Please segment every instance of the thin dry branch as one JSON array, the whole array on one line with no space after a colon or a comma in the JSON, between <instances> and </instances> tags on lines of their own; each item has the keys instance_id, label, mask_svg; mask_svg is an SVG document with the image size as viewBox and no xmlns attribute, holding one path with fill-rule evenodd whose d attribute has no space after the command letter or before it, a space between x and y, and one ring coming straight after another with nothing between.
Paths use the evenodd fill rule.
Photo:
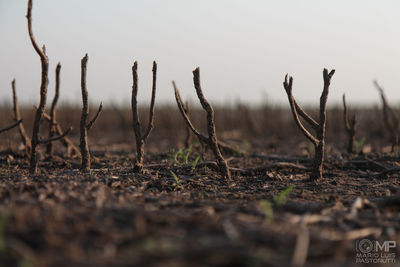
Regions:
<instances>
[{"instance_id":1,"label":"thin dry branch","mask_svg":"<svg viewBox=\"0 0 400 267\"><path fill-rule=\"evenodd\" d=\"M22 119L18 121L13 123L13 124L10 125L6 127L0 129L0 133L6 132L7 131L17 126L22 123L23 120Z\"/></svg>"},{"instance_id":2,"label":"thin dry branch","mask_svg":"<svg viewBox=\"0 0 400 267\"><path fill-rule=\"evenodd\" d=\"M317 130L319 126L319 124L310 116L300 107L295 99L293 99L296 110L298 114L299 115L305 119L311 126L314 130Z\"/></svg>"},{"instance_id":3,"label":"thin dry branch","mask_svg":"<svg viewBox=\"0 0 400 267\"><path fill-rule=\"evenodd\" d=\"M90 130L92 126L93 126L101 112L103 107L102 104L102 102L101 102L97 111L95 115L92 119L87 125L86 128L87 126L87 130Z\"/></svg>"},{"instance_id":4,"label":"thin dry branch","mask_svg":"<svg viewBox=\"0 0 400 267\"><path fill-rule=\"evenodd\" d=\"M88 54L84 54L86 55L81 59L81 85L82 103L83 103L81 115L80 126L80 140L81 162L81 170L86 170L86 171L90 170L91 165L90 158L90 153L88 141L88 137L87 135L89 130L97 119L102 109L102 104L100 104L99 108L96 114L92 120L88 124L87 121L89 114L88 91L87 92L86 80L87 70Z\"/></svg>"},{"instance_id":5,"label":"thin dry branch","mask_svg":"<svg viewBox=\"0 0 400 267\"><path fill-rule=\"evenodd\" d=\"M174 88L175 96L175 97L178 107L186 123L186 129L188 130L186 138L190 137L190 131L192 131L198 138L201 143L206 144L209 142L207 137L195 129L195 128L192 123L189 116L189 107L187 102L183 103L178 89L177 88L176 84L173 80L172 83ZM224 151L224 153L232 155L243 155L244 153L236 149L231 146L220 141L218 141L218 147L220 151Z\"/></svg>"},{"instance_id":6,"label":"thin dry branch","mask_svg":"<svg viewBox=\"0 0 400 267\"><path fill-rule=\"evenodd\" d=\"M45 110L42 117L49 122L49 130L48 139L55 141L55 140L59 140L67 149L67 156L69 157L73 155L79 155L80 151L66 135L68 133L64 133L56 118L56 108L58 101L60 93L60 77L61 65L62 64L58 63L55 70L55 82L56 80L54 97L50 109L50 114L47 114ZM53 146L52 142L47 142L46 153L48 157L51 157L53 153ZM51 138L56 136L60 136L54 140ZM39 109L35 105L36 110Z\"/></svg>"},{"instance_id":7,"label":"thin dry branch","mask_svg":"<svg viewBox=\"0 0 400 267\"><path fill-rule=\"evenodd\" d=\"M16 122L22 120L21 115L18 103L18 99L16 89L16 81L14 78L11 84L12 85L13 103L14 121ZM31 141L29 137L27 136L23 123L19 123L21 124L18 124L18 129L23 145L24 145L26 154L29 155L31 148Z\"/></svg>"},{"instance_id":8,"label":"thin dry branch","mask_svg":"<svg viewBox=\"0 0 400 267\"><path fill-rule=\"evenodd\" d=\"M344 120L345 129L348 135L348 141L347 152L350 153L354 153L354 149L353 146L355 139L355 135L357 127L357 119L356 115L353 115L351 122L349 121L348 108L346 103L345 94L343 94Z\"/></svg>"},{"instance_id":9,"label":"thin dry branch","mask_svg":"<svg viewBox=\"0 0 400 267\"><path fill-rule=\"evenodd\" d=\"M288 96L288 98L291 109L295 122L306 138L308 138L313 144L315 148L315 152L312 172L310 176L311 180L322 178L322 171L324 156L324 152L326 129L326 105L329 92L329 88L331 79L335 72L335 70L333 70L328 73L328 69L324 69L323 72L324 87L320 99L320 103L319 122L317 122L308 115L296 102L292 94L293 78L289 76L289 82L288 79L288 75L286 75L284 80L283 85ZM306 122L310 124L313 129L315 130L316 136L312 135L304 126L299 118L299 114L304 118Z\"/></svg>"},{"instance_id":10,"label":"thin dry branch","mask_svg":"<svg viewBox=\"0 0 400 267\"><path fill-rule=\"evenodd\" d=\"M27 14L26 16L28 24L28 31L31 42L35 50L43 61L48 61L48 59L45 53L45 48L43 45L42 51L39 47L36 42L32 29L32 15L31 17L32 11L32 0L29 0L28 3Z\"/></svg>"},{"instance_id":11,"label":"thin dry branch","mask_svg":"<svg viewBox=\"0 0 400 267\"><path fill-rule=\"evenodd\" d=\"M152 74L153 72L152 88L151 105L150 103L149 117L148 126L146 132L144 133L142 138L146 141L150 133L153 128L154 117L155 103L156 86L157 70L157 65L155 61L153 63Z\"/></svg>"},{"instance_id":12,"label":"thin dry branch","mask_svg":"<svg viewBox=\"0 0 400 267\"><path fill-rule=\"evenodd\" d=\"M56 134L60 136L63 135L61 138L57 138L67 149L67 156L69 157L73 155L80 155L80 151L78 147L76 147L74 143L65 135L64 134L62 129L60 125L57 121L55 121L56 129ZM51 116L45 112L44 111L43 117L46 121L50 123L51 121ZM35 106L33 107L36 109L39 107ZM71 129L73 128L71 127L70 127Z\"/></svg>"},{"instance_id":13,"label":"thin dry branch","mask_svg":"<svg viewBox=\"0 0 400 267\"><path fill-rule=\"evenodd\" d=\"M223 157L220 151L216 134L215 122L214 115L214 111L212 107L204 96L201 88L200 79L200 69L196 68L193 72L193 76L194 86L198 97L201 104L203 108L207 114L207 124L208 138L195 129L188 115L185 111L184 106L177 88L175 82L172 82L174 87L176 102L177 100L178 107L187 125L192 131L198 137L200 141L206 143L211 149L216 159L219 170L223 177L229 180L231 179L231 176L228 165L226 161Z\"/></svg>"},{"instance_id":14,"label":"thin dry branch","mask_svg":"<svg viewBox=\"0 0 400 267\"><path fill-rule=\"evenodd\" d=\"M185 143L185 147L188 148L190 147L191 136L191 132L190 128L186 126L185 128L186 132ZM186 101L184 105L183 106L184 112L190 116L189 111L190 113L189 105L187 101Z\"/></svg>"},{"instance_id":15,"label":"thin dry branch","mask_svg":"<svg viewBox=\"0 0 400 267\"><path fill-rule=\"evenodd\" d=\"M72 131L72 127L69 127L65 132L60 135L51 137L47 139L45 139L39 140L39 143L42 144L47 144L51 142L59 140L63 138L71 131Z\"/></svg>"},{"instance_id":16,"label":"thin dry branch","mask_svg":"<svg viewBox=\"0 0 400 267\"><path fill-rule=\"evenodd\" d=\"M86 54L81 61L81 89L82 99L83 105L81 113L80 128L80 140L81 162L81 169L86 170L90 170L90 155L88 142L87 131L87 118L89 114L88 94L86 86L86 79L87 67L88 55Z\"/></svg>"},{"instance_id":17,"label":"thin dry branch","mask_svg":"<svg viewBox=\"0 0 400 267\"><path fill-rule=\"evenodd\" d=\"M202 142L206 143L208 142L208 138L199 132L193 125L189 117L189 114L185 112L184 105L182 100L178 89L175 82L173 81L172 82L174 88L175 96L175 97L178 107L186 123L187 127L197 136L201 143Z\"/></svg>"},{"instance_id":18,"label":"thin dry branch","mask_svg":"<svg viewBox=\"0 0 400 267\"><path fill-rule=\"evenodd\" d=\"M60 140L60 141L67 149L67 156L70 157L74 155L80 155L80 151L78 147L76 147L74 143L66 136L63 136ZM62 135L63 133L63 132L59 123L57 121L55 122L56 126L56 134L58 135ZM43 114L44 119L46 119L49 123L51 120L51 116L46 113Z\"/></svg>"},{"instance_id":19,"label":"thin dry branch","mask_svg":"<svg viewBox=\"0 0 400 267\"><path fill-rule=\"evenodd\" d=\"M297 125L305 136L307 138L315 145L317 145L318 141L303 125L300 120L298 115L296 106L294 98L292 94L293 77L289 77L289 84L287 80L288 76L286 73L284 84L283 82L283 84L285 89L288 96L289 103L296 123ZM310 116L306 116L304 117L308 117ZM303 109L298 109L301 110Z\"/></svg>"},{"instance_id":20,"label":"thin dry branch","mask_svg":"<svg viewBox=\"0 0 400 267\"><path fill-rule=\"evenodd\" d=\"M227 155L231 155L242 156L246 154L246 152L242 151L239 150L241 149L237 149L230 145L221 141L218 141L218 147L222 154Z\"/></svg>"},{"instance_id":21,"label":"thin dry branch","mask_svg":"<svg viewBox=\"0 0 400 267\"><path fill-rule=\"evenodd\" d=\"M150 133L153 128L154 117L155 103L156 87L157 67L157 63L153 60L153 66L152 71L153 75L152 86L152 92L150 108L149 113L149 118L148 125L146 131L142 135L142 128L139 117L137 100L138 86L137 61L135 61L132 67L132 71L133 81L132 90L131 105L133 117L133 129L135 134L136 146L137 154L136 152L135 170L141 172L143 168L144 152L144 146Z\"/></svg>"},{"instance_id":22,"label":"thin dry branch","mask_svg":"<svg viewBox=\"0 0 400 267\"><path fill-rule=\"evenodd\" d=\"M59 62L56 67L55 74L55 92L50 111L50 116L49 129L48 138L51 138L57 134L56 115L56 106L59 98L60 82L60 77L61 65ZM51 157L53 153L53 145L50 141L47 145L46 149L46 153L48 157Z\"/></svg>"}]
</instances>

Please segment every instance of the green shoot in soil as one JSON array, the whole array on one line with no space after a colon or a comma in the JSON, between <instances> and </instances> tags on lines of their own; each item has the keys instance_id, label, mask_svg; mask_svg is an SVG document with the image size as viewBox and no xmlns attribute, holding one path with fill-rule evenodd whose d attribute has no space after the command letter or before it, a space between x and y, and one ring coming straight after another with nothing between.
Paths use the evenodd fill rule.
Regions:
<instances>
[{"instance_id":1,"label":"green shoot in soil","mask_svg":"<svg viewBox=\"0 0 400 267\"><path fill-rule=\"evenodd\" d=\"M190 163L192 166L191 172L193 173L195 169L200 158L200 155L198 155L193 162Z\"/></svg>"},{"instance_id":2,"label":"green shoot in soil","mask_svg":"<svg viewBox=\"0 0 400 267\"><path fill-rule=\"evenodd\" d=\"M356 150L356 154L359 155L361 153L362 149L363 146L366 140L366 139L367 138L363 137L359 140L355 140L354 145Z\"/></svg>"},{"instance_id":3,"label":"green shoot in soil","mask_svg":"<svg viewBox=\"0 0 400 267\"><path fill-rule=\"evenodd\" d=\"M195 169L201 157L199 154L193 161L190 161L190 157L192 150L192 145L188 147L190 148L185 149L181 148L175 151L176 150L172 150L171 153L172 158L175 164L190 164L192 168L191 167L191 171L192 173Z\"/></svg>"},{"instance_id":4,"label":"green shoot in soil","mask_svg":"<svg viewBox=\"0 0 400 267\"><path fill-rule=\"evenodd\" d=\"M274 207L278 207L286 202L289 195L295 186L291 185L290 186L286 188L278 195L273 197L273 201L272 202L268 200L262 200L258 203L264 214L267 222L269 223L273 222L274 218L274 213L273 209Z\"/></svg>"},{"instance_id":5,"label":"green shoot in soil","mask_svg":"<svg viewBox=\"0 0 400 267\"><path fill-rule=\"evenodd\" d=\"M176 174L172 171L169 172L172 174L172 175L177 185L181 184L180 183L179 179Z\"/></svg>"},{"instance_id":6,"label":"green shoot in soil","mask_svg":"<svg viewBox=\"0 0 400 267\"><path fill-rule=\"evenodd\" d=\"M288 195L290 194L293 189L293 185L290 185L290 186L283 190L278 196L274 196L274 205L276 206L280 206L280 205L285 203L287 200Z\"/></svg>"}]
</instances>

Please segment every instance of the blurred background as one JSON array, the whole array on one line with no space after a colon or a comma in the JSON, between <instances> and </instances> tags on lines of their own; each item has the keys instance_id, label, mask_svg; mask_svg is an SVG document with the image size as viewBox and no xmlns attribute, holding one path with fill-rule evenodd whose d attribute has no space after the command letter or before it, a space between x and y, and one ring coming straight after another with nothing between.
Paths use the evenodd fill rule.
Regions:
<instances>
[{"instance_id":1,"label":"blurred background","mask_svg":"<svg viewBox=\"0 0 400 267\"><path fill-rule=\"evenodd\" d=\"M346 92L348 104L377 104L380 100L372 82L376 78L385 89L390 101L396 103L400 97L399 83L400 57L400 2L395 0L375 1L371 0L303 1L286 0L280 1L252 0L206 0L198 1L178 0L114 1L94 0L78 1L35 0L33 4L33 31L39 44L45 44L50 62L49 102L54 94L54 72L57 62L61 62L61 102L80 104L80 60L85 53L89 54L88 73L87 77L89 96L92 102L102 101L107 105L129 105L132 81L131 67L135 59L139 62L139 102L148 105L151 93L151 67L153 59L159 63L157 103L174 103L171 81L176 80L183 98L197 101L192 82L192 70L200 65L203 90L207 98L214 104L232 104L239 102L261 105L267 102L288 105L282 83L286 72L294 77L294 94L298 101L307 105L318 105L322 86L322 68L337 70L332 82L329 104L340 103L342 94ZM18 94L22 104L32 105L38 103L40 80L40 61L29 40L25 16L27 0L0 0L0 103L11 103L11 80L16 77Z\"/></svg>"}]
</instances>

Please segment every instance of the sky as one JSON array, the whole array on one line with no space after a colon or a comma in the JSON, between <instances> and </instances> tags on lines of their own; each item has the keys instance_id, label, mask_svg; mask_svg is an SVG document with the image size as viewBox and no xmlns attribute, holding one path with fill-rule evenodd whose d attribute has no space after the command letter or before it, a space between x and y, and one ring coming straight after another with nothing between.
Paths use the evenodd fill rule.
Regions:
<instances>
[{"instance_id":1,"label":"sky","mask_svg":"<svg viewBox=\"0 0 400 267\"><path fill-rule=\"evenodd\" d=\"M294 78L293 93L298 102L307 105L318 105L323 85L322 68L336 69L331 85L328 103L332 105L340 103L343 92L350 104L379 104L379 96L372 82L375 78L384 88L389 100L394 103L400 102L400 0L338 0L334 1L318 0L200 0L118 0L114 1L96 0L33 0L33 31L39 46L45 44L50 63L48 104L54 93L54 71L57 63L61 61L61 102L70 102L80 104L80 60L87 52L89 56L87 79L89 98L92 103L130 105L132 78L131 68L134 61L138 60L139 87L138 100L140 104L149 105L151 93L152 61L158 62L157 93L156 100L159 104L174 103L172 80L176 81L183 98L197 102L191 71L200 66L203 92L212 104L233 104L239 102L257 105L268 103L287 104L287 97L282 84L286 72ZM26 18L27 0L0 0L0 103L11 102L11 80L16 77L19 100L24 104L35 105L39 100L40 74L40 60L29 40Z\"/></svg>"}]
</instances>

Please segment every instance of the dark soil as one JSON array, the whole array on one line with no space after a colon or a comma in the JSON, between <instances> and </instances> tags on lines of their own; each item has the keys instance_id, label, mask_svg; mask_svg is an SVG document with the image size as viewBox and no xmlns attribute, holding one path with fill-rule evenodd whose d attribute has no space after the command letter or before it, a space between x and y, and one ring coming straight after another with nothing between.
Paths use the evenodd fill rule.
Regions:
<instances>
[{"instance_id":1,"label":"dark soil","mask_svg":"<svg viewBox=\"0 0 400 267\"><path fill-rule=\"evenodd\" d=\"M352 155L343 152L343 144L328 143L326 161L324 165L324 180L308 181L311 159L307 151L311 148L296 128L291 138L291 128L281 136L251 137L245 143L243 133L236 138L233 130L219 132L227 142L246 151L244 155L225 155L232 170L232 181L221 179L215 167L211 153L205 153L193 169L194 159L203 154L199 146L194 143L186 164L184 157L175 159L170 147L182 147L175 135L185 138L181 127L176 133L164 131L155 131L146 147L145 168L143 173L133 173L134 151L132 133L125 135L104 133L97 129L89 138L93 155L92 172L79 172L79 158L67 158L61 146L51 160L42 157L39 174L35 176L28 175L28 160L19 149L16 131L4 138L0 158L0 266L291 266L357 266L360 240L396 241L398 245L387 253L395 253L394 261L400 263L400 197L399 156L385 153L374 148L387 145L380 141L364 144L364 153ZM390 266L389 261L380 265Z\"/></svg>"}]
</instances>

